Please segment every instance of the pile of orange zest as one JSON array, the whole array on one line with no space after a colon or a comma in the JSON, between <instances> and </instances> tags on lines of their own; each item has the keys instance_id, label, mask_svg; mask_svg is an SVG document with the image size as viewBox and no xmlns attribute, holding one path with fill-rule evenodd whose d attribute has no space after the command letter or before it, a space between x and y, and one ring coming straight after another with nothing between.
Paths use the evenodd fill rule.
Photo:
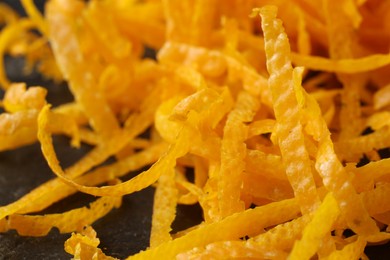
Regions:
<instances>
[{"instance_id":1,"label":"pile of orange zest","mask_svg":"<svg viewBox=\"0 0 390 260\"><path fill-rule=\"evenodd\" d=\"M53 172L53 177L12 203L0 206L0 233L13 229L23 236L46 236L54 226L62 233L73 233L65 243L65 250L76 259L114 259L100 249L98 235L93 229L93 223L121 205L121 197L151 187L155 188L151 225L143 227L150 232L150 244L127 259L204 259L245 258L268 259L366 259L365 247L390 241L390 154L390 82L389 25L390 5L386 1L323 0L320 4L307 0L254 0L250 1L196 0L181 1L171 0L119 1L99 0L48 0L42 14L32 0L20 0L28 17L20 17L5 4L0 4L0 84L4 95L0 103L0 152L39 142L44 157ZM34 70L57 83L65 80L75 100L55 107L45 99L50 89L13 82L4 63L14 57L23 57L25 61L24 73ZM69 137L69 145L76 149L85 144L92 146L91 150L69 167L62 169L53 141L54 134ZM77 192L81 192L101 197L87 207L72 209L66 212L46 215L39 212ZM203 215L198 224L183 230L173 230L178 205L200 204ZM125 176L144 169L134 177ZM345 238L345 230L354 234ZM114 162L101 165L112 157ZM146 57L153 51L157 57Z\"/></svg>"}]
</instances>

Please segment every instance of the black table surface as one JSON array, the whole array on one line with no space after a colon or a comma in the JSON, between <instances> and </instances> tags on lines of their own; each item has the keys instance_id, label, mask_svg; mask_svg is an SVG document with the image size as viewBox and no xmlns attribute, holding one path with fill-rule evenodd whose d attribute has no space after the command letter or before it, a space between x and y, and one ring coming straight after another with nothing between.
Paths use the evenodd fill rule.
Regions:
<instances>
[{"instance_id":1,"label":"black table surface","mask_svg":"<svg viewBox=\"0 0 390 260\"><path fill-rule=\"evenodd\" d=\"M122 206L118 209L112 210L108 215L97 221L93 225L101 242L99 247L109 255L122 259L148 247L152 212L154 189L150 187L134 194L124 196ZM0 152L0 206L13 202L37 186L54 177L42 155L39 144L37 143L10 151ZM0 259L70 259L71 255L67 254L63 249L64 241L69 238L71 234L60 234L57 229L53 229L46 237L21 237L14 231L10 231L0 234ZM44 80L41 76L35 73L28 75L22 75L23 60L7 57L5 61L8 77L14 82L20 81L27 82L29 86L40 85L49 89L48 101L55 106L73 100L72 96L65 83L59 84ZM78 149L70 148L68 138L61 136L55 136L54 142L61 164L65 167L70 165L83 156L91 148L85 145ZM177 217L173 225L173 230L178 231L199 223L201 219L201 210L198 205L186 206L180 205L177 210ZM41 213L56 213L83 206L94 200L95 197L85 194L78 193L53 205ZM366 254L372 259L390 259L390 243L384 245L366 248ZM17 9L23 14L19 1L11 0L1 0ZM41 9L45 0L36 0L35 2ZM0 90L0 98L5 94Z\"/></svg>"}]
</instances>

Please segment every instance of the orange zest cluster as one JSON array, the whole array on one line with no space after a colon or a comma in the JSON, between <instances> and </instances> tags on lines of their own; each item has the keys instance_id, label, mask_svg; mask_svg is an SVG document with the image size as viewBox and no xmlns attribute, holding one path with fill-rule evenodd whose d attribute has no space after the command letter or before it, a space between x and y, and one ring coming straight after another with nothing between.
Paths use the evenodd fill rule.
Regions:
<instances>
[{"instance_id":1,"label":"orange zest cluster","mask_svg":"<svg viewBox=\"0 0 390 260\"><path fill-rule=\"evenodd\" d=\"M21 0L28 16L21 18L6 5L0 3L0 84L6 93L0 104L6 111L0 115L0 152L36 142L40 143L43 154L55 177L11 204L0 207L0 231L15 230L22 236L45 236L54 226L64 233L73 233L65 244L65 250L77 259L113 259L102 252L92 223L120 205L122 196L155 186L153 213L149 248L127 259L217 259L221 258L294 259L365 259L364 250L367 245L386 242L390 239L390 161L381 151L390 147L390 21L390 2L377 0L250 0L246 1L230 0L144 0L93 0L86 2L78 0L49 0L42 15L31 0ZM66 81L74 97L73 102L54 107L46 102L47 89L13 82L7 78L3 64L5 55L25 57L27 69L35 68L47 78L57 82ZM63 170L56 154L51 135L68 135L74 148L84 143L94 146L92 150L70 167ZM33 215L77 191L101 197L90 205L59 214ZM197 204L202 207L204 220L200 224L172 235L172 227L178 204ZM120 177L149 165L153 165L129 180L121 182ZM157 56L154 60L144 56L145 48L155 49ZM113 155L117 161L104 166L98 166ZM192 181L185 175L189 170L195 174ZM366 165L361 165L361 158L370 159ZM141 137L144 131L149 131L150 138ZM352 231L353 235L346 237L344 230ZM372 133L363 135L368 128Z\"/></svg>"}]
</instances>

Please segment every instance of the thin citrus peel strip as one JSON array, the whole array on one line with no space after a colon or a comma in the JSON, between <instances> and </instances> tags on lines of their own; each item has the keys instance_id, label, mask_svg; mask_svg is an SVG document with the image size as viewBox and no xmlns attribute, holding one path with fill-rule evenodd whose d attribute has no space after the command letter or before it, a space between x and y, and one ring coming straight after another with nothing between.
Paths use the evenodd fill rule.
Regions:
<instances>
[{"instance_id":1,"label":"thin citrus peel strip","mask_svg":"<svg viewBox=\"0 0 390 260\"><path fill-rule=\"evenodd\" d=\"M318 205L319 201L314 181L308 153L304 144L304 137L300 120L300 114L296 92L294 88L293 75L293 69L289 60L290 50L287 35L283 32L283 28L280 20L276 18L276 7L268 6L260 10L265 41L265 50L267 57L267 67L270 74L269 82L269 86L271 90L275 115L277 122L275 133L286 169L286 173L296 196L302 208L302 213L307 213L315 209Z\"/></svg>"},{"instance_id":2,"label":"thin citrus peel strip","mask_svg":"<svg viewBox=\"0 0 390 260\"><path fill-rule=\"evenodd\" d=\"M3 233L8 230L15 229L20 235L29 236L46 236L52 227L56 227L62 233L68 233L74 231L81 231L84 226L92 224L95 220L100 218L110 212L112 208L120 206L121 198L116 198L104 197L97 200L89 205L89 208L85 207L84 208L74 209L64 213L54 214L49 214L40 216L28 215L12 215L2 221L0 229Z\"/></svg>"}]
</instances>

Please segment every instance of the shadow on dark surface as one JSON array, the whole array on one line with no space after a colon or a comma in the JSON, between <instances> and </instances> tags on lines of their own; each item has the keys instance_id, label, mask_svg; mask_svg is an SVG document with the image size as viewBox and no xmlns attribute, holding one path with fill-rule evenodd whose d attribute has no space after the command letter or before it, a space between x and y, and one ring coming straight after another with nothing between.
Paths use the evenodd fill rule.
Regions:
<instances>
[{"instance_id":1,"label":"shadow on dark surface","mask_svg":"<svg viewBox=\"0 0 390 260\"><path fill-rule=\"evenodd\" d=\"M9 151L0 152L0 205L4 205L13 202L34 188L54 177L54 176L42 154L38 143L33 143L35 144L28 145ZM71 148L69 144L70 140L68 138L61 136L53 136L53 142L59 155L61 163L64 167L71 165L83 156L91 148L83 144L80 149Z\"/></svg>"},{"instance_id":2,"label":"shadow on dark surface","mask_svg":"<svg viewBox=\"0 0 390 260\"><path fill-rule=\"evenodd\" d=\"M69 236L69 234L60 234L57 229L53 229L47 236L43 237L22 237L18 235L15 231L9 231L5 233L0 233L0 259L9 260L20 260L29 259L33 260L37 259L41 260L60 259L70 259L71 255L67 254L64 250L64 242Z\"/></svg>"},{"instance_id":3,"label":"shadow on dark surface","mask_svg":"<svg viewBox=\"0 0 390 260\"><path fill-rule=\"evenodd\" d=\"M106 216L98 221L93 225L101 241L100 248L106 253L111 256L119 258L124 258L145 249L149 246L149 241L153 203L154 189L150 187L134 194L124 196L122 205L119 209L115 209Z\"/></svg>"}]
</instances>

